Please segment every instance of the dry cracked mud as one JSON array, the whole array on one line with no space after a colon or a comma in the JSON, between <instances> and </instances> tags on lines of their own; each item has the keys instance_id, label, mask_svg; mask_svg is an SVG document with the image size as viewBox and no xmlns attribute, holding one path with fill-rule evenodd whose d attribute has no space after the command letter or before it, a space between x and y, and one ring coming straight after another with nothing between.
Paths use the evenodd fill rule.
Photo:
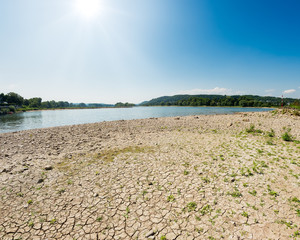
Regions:
<instances>
[{"instance_id":1,"label":"dry cracked mud","mask_svg":"<svg viewBox=\"0 0 300 240\"><path fill-rule=\"evenodd\" d=\"M281 137L285 132L295 140L300 140L300 117L265 112L229 115L197 116L107 122L24 131L12 133L0 134L0 239L179 239L296 239L300 237L300 141L284 141Z\"/></svg>"}]
</instances>

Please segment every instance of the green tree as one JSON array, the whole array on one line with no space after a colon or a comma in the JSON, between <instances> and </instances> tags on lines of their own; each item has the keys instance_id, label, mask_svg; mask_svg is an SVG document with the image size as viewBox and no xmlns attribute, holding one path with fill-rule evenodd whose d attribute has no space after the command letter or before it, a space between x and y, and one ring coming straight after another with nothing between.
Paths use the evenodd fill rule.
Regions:
<instances>
[{"instance_id":1,"label":"green tree","mask_svg":"<svg viewBox=\"0 0 300 240\"><path fill-rule=\"evenodd\" d=\"M16 105L20 106L22 105L24 100L23 97L22 98L19 94L12 92L8 93L6 96L6 100L8 103L8 104L12 105Z\"/></svg>"},{"instance_id":2,"label":"green tree","mask_svg":"<svg viewBox=\"0 0 300 240\"><path fill-rule=\"evenodd\" d=\"M29 107L34 108L40 108L41 106L42 99L37 97L33 98L32 98L28 100L29 102Z\"/></svg>"}]
</instances>

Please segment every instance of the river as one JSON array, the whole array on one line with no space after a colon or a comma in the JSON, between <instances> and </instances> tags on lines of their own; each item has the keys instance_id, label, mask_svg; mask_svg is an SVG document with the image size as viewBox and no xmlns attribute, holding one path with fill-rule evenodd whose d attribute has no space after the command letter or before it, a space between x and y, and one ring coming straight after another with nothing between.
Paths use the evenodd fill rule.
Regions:
<instances>
[{"instance_id":1,"label":"river","mask_svg":"<svg viewBox=\"0 0 300 240\"><path fill-rule=\"evenodd\" d=\"M111 108L89 109L77 109L59 110L37 111L20 113L9 115L0 116L0 133L12 132L31 129L52 127L69 125L90 123L106 121L122 120L141 119L155 117L168 117L177 116L200 115L223 114L232 114L236 112L251 112L270 111L270 109L260 108L250 108L228 107L134 107L132 108Z\"/></svg>"}]
</instances>

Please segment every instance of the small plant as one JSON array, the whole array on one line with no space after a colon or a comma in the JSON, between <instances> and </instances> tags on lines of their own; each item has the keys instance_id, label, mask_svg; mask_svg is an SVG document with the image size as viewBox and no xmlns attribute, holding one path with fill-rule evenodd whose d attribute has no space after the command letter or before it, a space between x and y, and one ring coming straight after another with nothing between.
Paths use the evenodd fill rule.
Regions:
<instances>
[{"instance_id":1,"label":"small plant","mask_svg":"<svg viewBox=\"0 0 300 240\"><path fill-rule=\"evenodd\" d=\"M55 218L51 220L50 219L50 224L55 224L57 220Z\"/></svg>"},{"instance_id":2,"label":"small plant","mask_svg":"<svg viewBox=\"0 0 300 240\"><path fill-rule=\"evenodd\" d=\"M126 207L126 213L124 215L125 218L128 218L128 216L130 212L130 211L129 207Z\"/></svg>"},{"instance_id":3,"label":"small plant","mask_svg":"<svg viewBox=\"0 0 300 240\"><path fill-rule=\"evenodd\" d=\"M297 216L300 217L300 209L297 209L296 212Z\"/></svg>"},{"instance_id":4,"label":"small plant","mask_svg":"<svg viewBox=\"0 0 300 240\"><path fill-rule=\"evenodd\" d=\"M204 215L210 212L211 207L208 203L207 205L203 206L201 210L200 211L201 214Z\"/></svg>"},{"instance_id":5,"label":"small plant","mask_svg":"<svg viewBox=\"0 0 300 240\"><path fill-rule=\"evenodd\" d=\"M291 135L290 136L289 132L285 132L282 136L282 139L285 141L292 141L293 139Z\"/></svg>"},{"instance_id":6,"label":"small plant","mask_svg":"<svg viewBox=\"0 0 300 240\"><path fill-rule=\"evenodd\" d=\"M34 224L31 220L28 224L28 226L32 228L34 225Z\"/></svg>"},{"instance_id":7,"label":"small plant","mask_svg":"<svg viewBox=\"0 0 300 240\"><path fill-rule=\"evenodd\" d=\"M202 177L202 179L204 182L205 183L210 183L210 179L207 177Z\"/></svg>"},{"instance_id":8,"label":"small plant","mask_svg":"<svg viewBox=\"0 0 300 240\"><path fill-rule=\"evenodd\" d=\"M243 196L242 195L242 193L236 188L235 187L235 191L231 192L229 192L226 194L236 198L239 197Z\"/></svg>"},{"instance_id":9,"label":"small plant","mask_svg":"<svg viewBox=\"0 0 300 240\"><path fill-rule=\"evenodd\" d=\"M69 185L73 184L73 181L69 179L67 183Z\"/></svg>"},{"instance_id":10,"label":"small plant","mask_svg":"<svg viewBox=\"0 0 300 240\"><path fill-rule=\"evenodd\" d=\"M276 191L273 191L270 187L270 185L267 186L268 188L269 195L276 197L279 195Z\"/></svg>"},{"instance_id":11,"label":"small plant","mask_svg":"<svg viewBox=\"0 0 300 240\"><path fill-rule=\"evenodd\" d=\"M169 202L171 202L175 201L175 199L174 195L169 195L167 198L168 203Z\"/></svg>"},{"instance_id":12,"label":"small plant","mask_svg":"<svg viewBox=\"0 0 300 240\"><path fill-rule=\"evenodd\" d=\"M24 195L24 194L20 192L18 193L17 194L18 197L23 197Z\"/></svg>"},{"instance_id":13,"label":"small plant","mask_svg":"<svg viewBox=\"0 0 300 240\"><path fill-rule=\"evenodd\" d=\"M245 218L249 218L249 214L248 213L244 211L242 214L242 216L247 217Z\"/></svg>"},{"instance_id":14,"label":"small plant","mask_svg":"<svg viewBox=\"0 0 300 240\"><path fill-rule=\"evenodd\" d=\"M143 190L142 193L143 197L144 196L148 193L146 190Z\"/></svg>"},{"instance_id":15,"label":"small plant","mask_svg":"<svg viewBox=\"0 0 300 240\"><path fill-rule=\"evenodd\" d=\"M197 206L198 205L194 202L191 202L187 204L187 206L188 212L195 211L195 210Z\"/></svg>"},{"instance_id":16,"label":"small plant","mask_svg":"<svg viewBox=\"0 0 300 240\"><path fill-rule=\"evenodd\" d=\"M190 172L186 170L184 170L184 175L188 175Z\"/></svg>"},{"instance_id":17,"label":"small plant","mask_svg":"<svg viewBox=\"0 0 300 240\"><path fill-rule=\"evenodd\" d=\"M96 221L101 222L103 219L103 217L101 216L97 218Z\"/></svg>"},{"instance_id":18,"label":"small plant","mask_svg":"<svg viewBox=\"0 0 300 240\"><path fill-rule=\"evenodd\" d=\"M254 190L253 191L249 191L247 192L254 196L256 196L257 192L258 191Z\"/></svg>"},{"instance_id":19,"label":"small plant","mask_svg":"<svg viewBox=\"0 0 300 240\"><path fill-rule=\"evenodd\" d=\"M296 230L292 236L293 237L300 237L300 233L298 229L297 232Z\"/></svg>"},{"instance_id":20,"label":"small plant","mask_svg":"<svg viewBox=\"0 0 300 240\"><path fill-rule=\"evenodd\" d=\"M33 201L32 200L28 200L27 202L29 205L33 203Z\"/></svg>"},{"instance_id":21,"label":"small plant","mask_svg":"<svg viewBox=\"0 0 300 240\"><path fill-rule=\"evenodd\" d=\"M255 129L255 125L253 123L252 125L251 123L250 128L246 129L246 132L249 133L262 133L263 131L259 129Z\"/></svg>"},{"instance_id":22,"label":"small plant","mask_svg":"<svg viewBox=\"0 0 300 240\"><path fill-rule=\"evenodd\" d=\"M160 238L160 240L166 240L167 239L165 235L162 235Z\"/></svg>"},{"instance_id":23,"label":"small plant","mask_svg":"<svg viewBox=\"0 0 300 240\"><path fill-rule=\"evenodd\" d=\"M273 129L271 129L270 132L267 132L268 137L274 137L275 135L275 133Z\"/></svg>"},{"instance_id":24,"label":"small plant","mask_svg":"<svg viewBox=\"0 0 300 240\"><path fill-rule=\"evenodd\" d=\"M263 152L263 150L259 149L257 149L257 152L260 154L264 153Z\"/></svg>"},{"instance_id":25,"label":"small plant","mask_svg":"<svg viewBox=\"0 0 300 240\"><path fill-rule=\"evenodd\" d=\"M300 203L300 201L297 197L293 197L290 201L297 203Z\"/></svg>"}]
</instances>

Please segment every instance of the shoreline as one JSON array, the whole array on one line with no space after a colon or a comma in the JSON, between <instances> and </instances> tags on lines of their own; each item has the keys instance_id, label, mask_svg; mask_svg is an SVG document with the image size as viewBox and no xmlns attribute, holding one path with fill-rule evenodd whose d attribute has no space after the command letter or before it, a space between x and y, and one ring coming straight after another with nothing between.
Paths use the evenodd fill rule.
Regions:
<instances>
[{"instance_id":1,"label":"shoreline","mask_svg":"<svg viewBox=\"0 0 300 240\"><path fill-rule=\"evenodd\" d=\"M0 136L1 134L10 133L15 133L25 131L36 130L40 129L44 129L60 127L68 127L80 125L91 124L95 124L105 122L125 121L143 120L155 118L176 118L192 116L200 116L225 115L232 115L246 113L256 113L255 111L253 112L249 111L251 112L241 112L223 113L214 113L208 114L192 115L188 115L180 116L182 115L174 116L159 117L141 118L133 119L123 120L125 119L103 121L90 123L71 124L69 125L56 126L40 128L36 128L20 130L5 132L1 133L0 131ZM49 110L45 110L27 111L30 112L46 111L63 110L72 110L70 109L53 109ZM264 112L269 112L275 109L271 109L268 111L261 111ZM244 107L249 109L252 107Z\"/></svg>"},{"instance_id":2,"label":"shoreline","mask_svg":"<svg viewBox=\"0 0 300 240\"><path fill-rule=\"evenodd\" d=\"M222 115L205 115L112 121L29 130L0 134L0 180L2 184L0 191L0 220L1 226L0 239L8 239L21 237L25 239L39 238L58 239L80 238L102 239L147 239L152 236L157 240L166 235L166 239L206 239L222 235L225 239L246 237L254 239L279 238L289 238L298 228L287 228L285 223L300 221L297 211L300 207L296 200L300 198L300 175L299 142L286 142L281 137L286 131L296 140L300 140L300 117L268 112L246 112Z\"/></svg>"}]
</instances>

